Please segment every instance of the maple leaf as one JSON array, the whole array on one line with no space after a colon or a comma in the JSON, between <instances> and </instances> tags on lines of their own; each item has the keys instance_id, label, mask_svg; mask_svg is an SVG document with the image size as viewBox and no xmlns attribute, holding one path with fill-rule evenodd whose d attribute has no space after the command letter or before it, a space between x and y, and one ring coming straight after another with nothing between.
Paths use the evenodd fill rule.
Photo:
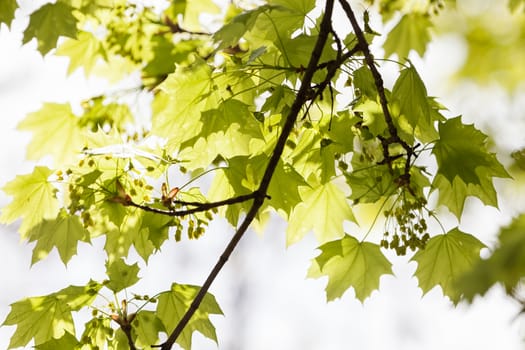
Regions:
<instances>
[{"instance_id":1,"label":"maple leaf","mask_svg":"<svg viewBox=\"0 0 525 350\"><path fill-rule=\"evenodd\" d=\"M200 288L199 286L177 284L175 283L171 285L171 290L163 293L159 296L156 313L158 317L163 323L168 333L174 329L189 307ZM217 314L222 315L223 313L212 294L206 293L198 309L188 323L180 335L177 339L177 343L184 349L191 349L193 331L197 331L206 337L217 342L217 338L215 328L209 319L209 314Z\"/></svg>"},{"instance_id":2,"label":"maple leaf","mask_svg":"<svg viewBox=\"0 0 525 350\"><path fill-rule=\"evenodd\" d=\"M90 345L92 350L98 348L103 350L109 339L111 339L114 333L114 331L111 326L111 322L110 318L106 317L95 317L86 323L81 339L85 340L85 345Z\"/></svg>"},{"instance_id":3,"label":"maple leaf","mask_svg":"<svg viewBox=\"0 0 525 350\"><path fill-rule=\"evenodd\" d=\"M77 250L77 245L79 241L90 242L89 233L82 224L78 216L73 215L69 215L66 211L62 209L55 219L48 219L44 220L37 225L31 228L27 235L30 242L37 241L37 245L33 248L32 265L46 257L53 247L56 247L63 262L66 266L72 256L76 254Z\"/></svg>"},{"instance_id":4,"label":"maple leaf","mask_svg":"<svg viewBox=\"0 0 525 350\"><path fill-rule=\"evenodd\" d=\"M159 337L158 336L159 332L166 332L163 324L156 314L152 311L143 310L137 313L132 323L133 328L132 329L136 340L137 346L144 346L146 347L151 345L157 343Z\"/></svg>"},{"instance_id":5,"label":"maple leaf","mask_svg":"<svg viewBox=\"0 0 525 350\"><path fill-rule=\"evenodd\" d=\"M326 243L319 247L321 254L314 259L308 273L308 277L317 278L324 276L328 276L328 283L326 288L327 300L330 301L342 296L348 288L353 287L357 298L363 302L373 291L378 289L381 275L392 274L391 264L381 251L379 245L369 242L360 242L355 238L349 235L345 235L342 239Z\"/></svg>"},{"instance_id":6,"label":"maple leaf","mask_svg":"<svg viewBox=\"0 0 525 350\"><path fill-rule=\"evenodd\" d=\"M344 235L343 226L343 221L356 221L346 198L339 187L333 183L328 182L314 187L303 187L299 191L302 201L293 209L289 219L289 224L287 230L287 245L290 245L302 239L305 234L312 229L320 243L326 242L335 238L339 238Z\"/></svg>"},{"instance_id":7,"label":"maple leaf","mask_svg":"<svg viewBox=\"0 0 525 350\"><path fill-rule=\"evenodd\" d=\"M15 16L15 12L18 7L17 2L16 0L3 0L1 1L0 2L0 24L4 23L9 27L11 26L12 20L13 20Z\"/></svg>"},{"instance_id":8,"label":"maple leaf","mask_svg":"<svg viewBox=\"0 0 525 350\"><path fill-rule=\"evenodd\" d=\"M411 260L417 262L418 266L414 275L418 278L420 288L426 293L436 286L441 286L444 294L450 297L453 302L457 303L461 296L461 292L456 285L456 281L480 259L480 250L486 246L472 235L462 232L458 228L454 228L445 234L434 236L427 243L425 249L417 251Z\"/></svg>"},{"instance_id":9,"label":"maple leaf","mask_svg":"<svg viewBox=\"0 0 525 350\"><path fill-rule=\"evenodd\" d=\"M57 339L52 339L44 343L35 345L34 349L41 350L47 350L74 349L80 344L76 337L67 331L63 335L63 336Z\"/></svg>"},{"instance_id":10,"label":"maple leaf","mask_svg":"<svg viewBox=\"0 0 525 350\"><path fill-rule=\"evenodd\" d=\"M486 259L478 259L471 269L459 278L456 284L457 288L463 292L463 297L470 301L477 295L482 295L486 293L493 284L500 283L503 285L507 293L512 293L513 289L522 282L525 275L525 214L522 214L517 217L507 226L502 228L499 233L497 246L492 252L491 256Z\"/></svg>"},{"instance_id":11,"label":"maple leaf","mask_svg":"<svg viewBox=\"0 0 525 350\"><path fill-rule=\"evenodd\" d=\"M25 175L20 175L4 186L3 191L7 194L13 196L13 200L10 204L3 208L0 218L1 223L9 224L21 217L23 221L19 229L22 239L26 238L29 229L38 224L45 219L53 219L58 214L59 210L58 201L56 197L57 189L48 179L54 171L46 167L38 166L34 168L33 173Z\"/></svg>"},{"instance_id":12,"label":"maple leaf","mask_svg":"<svg viewBox=\"0 0 525 350\"><path fill-rule=\"evenodd\" d=\"M154 114L152 122L152 132L159 136L168 138L168 147L169 151L177 150L183 142L195 137L201 129L202 125L200 118L200 114L205 102L201 95L206 95L211 87L211 69L205 64L197 64L188 69L177 67L174 73L170 74L160 87L164 94L159 94L156 99L154 105Z\"/></svg>"},{"instance_id":13,"label":"maple leaf","mask_svg":"<svg viewBox=\"0 0 525 350\"><path fill-rule=\"evenodd\" d=\"M106 272L109 278L109 281L106 285L109 289L116 293L128 287L133 285L139 281L138 273L140 270L137 263L132 265L128 265L123 261L125 260L121 258L110 262L111 261L106 262Z\"/></svg>"},{"instance_id":14,"label":"maple leaf","mask_svg":"<svg viewBox=\"0 0 525 350\"><path fill-rule=\"evenodd\" d=\"M400 107L400 111L405 117L414 129L421 123L420 119L427 124L430 122L430 108L427 95L427 91L425 86L419 75L414 67L411 64L409 67L402 70L392 90L392 97L396 100Z\"/></svg>"},{"instance_id":15,"label":"maple leaf","mask_svg":"<svg viewBox=\"0 0 525 350\"><path fill-rule=\"evenodd\" d=\"M86 76L90 73L100 57L105 57L105 52L101 43L91 32L82 31L78 33L77 38L64 41L56 50L55 55L60 56L67 56L70 60L68 70L68 74L73 73L77 68L83 67Z\"/></svg>"},{"instance_id":16,"label":"maple leaf","mask_svg":"<svg viewBox=\"0 0 525 350\"><path fill-rule=\"evenodd\" d=\"M79 118L74 115L69 104L45 103L39 111L28 114L26 118L18 124L18 130L24 130L31 131L33 136L27 148L27 159L39 159L47 155L52 155L57 164L62 164L75 158L84 145L83 131L79 126Z\"/></svg>"},{"instance_id":17,"label":"maple leaf","mask_svg":"<svg viewBox=\"0 0 525 350\"><path fill-rule=\"evenodd\" d=\"M44 55L56 46L57 41L60 36L75 38L77 33L77 18L72 13L74 8L63 2L59 1L55 3L49 3L44 5L30 15L29 25L24 32L23 44L27 43L33 38L37 38L38 50Z\"/></svg>"},{"instance_id":18,"label":"maple leaf","mask_svg":"<svg viewBox=\"0 0 525 350\"><path fill-rule=\"evenodd\" d=\"M465 184L469 184L482 185L482 178L501 177L510 177L493 153L489 153L486 147L487 136L473 126L463 124L460 117L456 117L439 124L439 132L440 138L436 141L432 152L435 156L439 167L438 174L442 174L451 184L456 176L460 177Z\"/></svg>"},{"instance_id":19,"label":"maple leaf","mask_svg":"<svg viewBox=\"0 0 525 350\"><path fill-rule=\"evenodd\" d=\"M407 58L411 50L415 50L420 56L424 55L427 45L430 40L430 35L429 30L433 23L422 13L410 13L404 15L394 28L389 33L383 46L385 51L385 57L388 57L395 53L398 55L399 59L403 59Z\"/></svg>"}]
</instances>

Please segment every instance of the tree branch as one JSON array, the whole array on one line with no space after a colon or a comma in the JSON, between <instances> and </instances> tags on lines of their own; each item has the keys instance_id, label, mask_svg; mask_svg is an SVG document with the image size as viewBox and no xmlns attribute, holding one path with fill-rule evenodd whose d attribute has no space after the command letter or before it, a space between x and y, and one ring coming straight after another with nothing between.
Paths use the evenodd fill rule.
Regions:
<instances>
[{"instance_id":1,"label":"tree branch","mask_svg":"<svg viewBox=\"0 0 525 350\"><path fill-rule=\"evenodd\" d=\"M346 0L339 0L339 1L349 20L356 36L360 49L364 55L365 61L371 72L373 77L380 101L381 108L387 124L390 136L389 138L381 137L380 140L383 148L384 160L391 169L391 164L395 157L390 156L389 149L389 145L396 143L400 144L406 152L407 157L403 177L402 175L403 184L408 185L410 181L410 172L411 159L414 154L414 148L409 145L402 139L399 136L391 114L389 110L382 77L375 64L375 59L370 51L369 46L364 34L359 25L351 7Z\"/></svg>"},{"instance_id":2,"label":"tree branch","mask_svg":"<svg viewBox=\"0 0 525 350\"><path fill-rule=\"evenodd\" d=\"M260 195L256 190L254 192L244 195L234 197L220 201L214 202L190 202L176 201L173 203L180 204L190 206L195 206L195 208L188 209L184 210L166 210L136 203L130 199L123 204L128 206L132 206L150 212L167 216L177 217L181 217L199 212L206 211L215 208L227 205L230 205L247 201L255 198Z\"/></svg>"},{"instance_id":3,"label":"tree branch","mask_svg":"<svg viewBox=\"0 0 525 350\"><path fill-rule=\"evenodd\" d=\"M331 29L331 20L334 0L326 0L325 12L320 27L320 31L308 65L305 71L300 88L292 105L287 117L281 133L267 165L263 176L255 197L251 207L246 216L215 265L187 311L164 343L159 346L162 350L170 350L174 343L198 308L204 297L218 274L229 258L238 243L245 233L264 202L269 185L285 146L285 144L294 126L302 107L308 99L308 93L310 89L311 82L324 47Z\"/></svg>"}]
</instances>

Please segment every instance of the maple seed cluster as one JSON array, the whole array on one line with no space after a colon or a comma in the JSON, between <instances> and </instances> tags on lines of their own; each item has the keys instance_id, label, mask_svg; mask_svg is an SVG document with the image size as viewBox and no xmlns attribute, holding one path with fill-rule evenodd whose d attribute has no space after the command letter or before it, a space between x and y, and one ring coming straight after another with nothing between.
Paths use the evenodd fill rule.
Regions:
<instances>
[{"instance_id":1,"label":"maple seed cluster","mask_svg":"<svg viewBox=\"0 0 525 350\"><path fill-rule=\"evenodd\" d=\"M417 249L424 249L430 237L427 231L427 224L424 215L424 211L426 203L426 199L422 198L418 198L415 200L404 200L398 205L389 210L384 213L387 218L387 222L391 219L395 220L396 224L391 232L385 231L383 238L380 243L381 247L395 250L397 255L405 255L408 248L413 251Z\"/></svg>"}]
</instances>

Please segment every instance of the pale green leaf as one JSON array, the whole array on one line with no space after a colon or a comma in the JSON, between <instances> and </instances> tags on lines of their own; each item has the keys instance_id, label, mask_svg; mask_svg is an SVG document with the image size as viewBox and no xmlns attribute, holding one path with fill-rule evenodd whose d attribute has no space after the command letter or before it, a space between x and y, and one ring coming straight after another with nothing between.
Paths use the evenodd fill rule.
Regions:
<instances>
[{"instance_id":1,"label":"pale green leaf","mask_svg":"<svg viewBox=\"0 0 525 350\"><path fill-rule=\"evenodd\" d=\"M63 336L58 339L53 339L41 344L36 345L34 348L38 350L64 350L68 349L72 350L77 348L80 344L76 337L67 331L66 331Z\"/></svg>"},{"instance_id":2,"label":"pale green leaf","mask_svg":"<svg viewBox=\"0 0 525 350\"><path fill-rule=\"evenodd\" d=\"M28 114L26 118L18 124L18 129L32 132L33 136L27 148L27 159L39 159L47 155L52 155L57 165L73 160L78 156L79 151L83 148L84 144L83 130L79 127L79 118L74 115L69 104L45 103L39 111Z\"/></svg>"},{"instance_id":3,"label":"pale green leaf","mask_svg":"<svg viewBox=\"0 0 525 350\"><path fill-rule=\"evenodd\" d=\"M211 86L210 76L211 72L210 68L205 64L198 64L190 68L186 69L178 67L174 73L170 74L160 87L164 94L158 94L154 108L152 132L159 136L168 138L168 141L170 150L178 150L181 143L195 137L201 129L202 123L200 120L200 114L204 106L203 96L210 92Z\"/></svg>"},{"instance_id":4,"label":"pale green leaf","mask_svg":"<svg viewBox=\"0 0 525 350\"><path fill-rule=\"evenodd\" d=\"M157 317L156 313L152 311L143 310L137 313L132 323L133 334L135 335L136 343L137 346L145 347L149 346L158 342L158 336L159 332L166 332L163 324L159 318Z\"/></svg>"},{"instance_id":5,"label":"pale green leaf","mask_svg":"<svg viewBox=\"0 0 525 350\"><path fill-rule=\"evenodd\" d=\"M409 67L402 70L392 90L392 97L399 105L400 111L405 117L414 129L422 123L429 124L430 120L430 107L428 102L427 91L425 86L419 75L414 67L411 64Z\"/></svg>"},{"instance_id":6,"label":"pale green leaf","mask_svg":"<svg viewBox=\"0 0 525 350\"><path fill-rule=\"evenodd\" d=\"M415 50L420 56L424 56L427 44L431 40L429 30L432 26L432 22L422 13L410 12L412 13L405 14L393 29L389 33L383 46L385 51L385 57L388 57L395 53L401 61L407 58L411 50Z\"/></svg>"},{"instance_id":7,"label":"pale green leaf","mask_svg":"<svg viewBox=\"0 0 525 350\"><path fill-rule=\"evenodd\" d=\"M23 219L19 231L22 237L26 239L29 229L38 224L45 219L51 219L55 218L59 211L58 201L56 197L57 188L48 180L53 171L47 167L37 166L34 169L32 174L20 175L10 182L5 185L3 189L6 194L13 197L12 202L3 208L0 218L0 223L9 224L19 218Z\"/></svg>"},{"instance_id":8,"label":"pale green leaf","mask_svg":"<svg viewBox=\"0 0 525 350\"><path fill-rule=\"evenodd\" d=\"M82 66L86 75L90 74L97 61L105 55L104 50L100 42L91 32L81 31L76 39L69 39L63 42L57 49L55 55L60 56L65 56L69 57L70 61L68 69L68 74L70 74Z\"/></svg>"},{"instance_id":9,"label":"pale green leaf","mask_svg":"<svg viewBox=\"0 0 525 350\"><path fill-rule=\"evenodd\" d=\"M44 55L56 46L58 38L61 36L75 38L77 33L77 20L72 13L74 9L70 6L62 2L50 3L44 5L30 15L29 25L24 32L23 43L27 43L33 38L37 38L38 46L38 50Z\"/></svg>"},{"instance_id":10,"label":"pale green leaf","mask_svg":"<svg viewBox=\"0 0 525 350\"><path fill-rule=\"evenodd\" d=\"M109 339L111 339L114 333L114 331L111 326L111 319L102 315L101 317L95 317L86 323L81 339L85 340L85 345L92 346L88 349L96 349L97 346L100 349L104 349ZM110 346L108 349L112 349Z\"/></svg>"},{"instance_id":11,"label":"pale green leaf","mask_svg":"<svg viewBox=\"0 0 525 350\"><path fill-rule=\"evenodd\" d=\"M328 182L311 188L307 187L300 188L300 194L302 201L293 209L289 219L289 224L287 230L287 246L295 243L302 239L307 232L313 230L319 242L322 243L344 236L343 221L355 221L352 211L344 194L338 186L331 182Z\"/></svg>"},{"instance_id":12,"label":"pale green leaf","mask_svg":"<svg viewBox=\"0 0 525 350\"><path fill-rule=\"evenodd\" d=\"M62 209L55 219L48 219L44 220L37 225L31 228L27 235L30 242L36 241L37 243L33 249L32 264L44 259L55 246L58 251L62 261L66 266L69 261L77 252L77 246L79 241L89 242L89 232L85 229L78 216L73 215L69 215L66 211Z\"/></svg>"},{"instance_id":13,"label":"pale green leaf","mask_svg":"<svg viewBox=\"0 0 525 350\"><path fill-rule=\"evenodd\" d=\"M131 265L127 265L124 261L124 259L117 259L113 261L106 263L106 271L109 278L109 282L105 285L114 292L118 292L124 289L133 285L139 281L138 273L140 270L137 263Z\"/></svg>"},{"instance_id":14,"label":"pale green leaf","mask_svg":"<svg viewBox=\"0 0 525 350\"><path fill-rule=\"evenodd\" d=\"M158 318L162 321L168 333L172 332L189 307L200 287L191 285L184 285L173 283L170 291L162 293L158 298L157 313ZM204 297L198 309L193 316L176 341L182 348L187 350L191 349L192 337L193 332L197 331L206 337L217 342L217 338L215 328L209 319L210 314L223 314L213 295L208 292Z\"/></svg>"},{"instance_id":15,"label":"pale green leaf","mask_svg":"<svg viewBox=\"0 0 525 350\"><path fill-rule=\"evenodd\" d=\"M456 285L457 280L479 260L480 256L480 250L486 246L472 235L462 232L458 228L454 228L445 234L434 236L427 243L425 249L417 251L411 260L417 262L418 266L414 274L418 278L420 288L426 293L438 285L442 288L444 294L448 296L454 303L458 302L461 296L461 292Z\"/></svg>"},{"instance_id":16,"label":"pale green leaf","mask_svg":"<svg viewBox=\"0 0 525 350\"><path fill-rule=\"evenodd\" d=\"M34 297L21 300L15 303L11 304L11 310L2 325L17 325L16 330L11 338L8 349L24 346L30 341L34 339L35 344L41 344L53 339L60 339L66 331L75 335L75 329L70 307L56 294L52 294L47 296Z\"/></svg>"},{"instance_id":17,"label":"pale green leaf","mask_svg":"<svg viewBox=\"0 0 525 350\"><path fill-rule=\"evenodd\" d=\"M326 289L327 300L330 301L342 296L345 291L351 287L354 288L355 294L358 299L363 302L373 291L378 289L381 275L392 274L391 264L381 251L379 245L369 242L361 242L349 235L345 235L342 239L326 243L319 247L321 254L314 259L308 273L308 277L315 278L328 276L328 283Z\"/></svg>"}]
</instances>

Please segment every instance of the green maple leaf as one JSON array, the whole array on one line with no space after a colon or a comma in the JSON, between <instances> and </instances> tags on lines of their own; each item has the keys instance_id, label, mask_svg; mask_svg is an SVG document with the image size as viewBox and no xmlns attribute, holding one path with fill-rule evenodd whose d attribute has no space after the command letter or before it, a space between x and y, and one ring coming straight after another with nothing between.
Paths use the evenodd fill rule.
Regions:
<instances>
[{"instance_id":1,"label":"green maple leaf","mask_svg":"<svg viewBox=\"0 0 525 350\"><path fill-rule=\"evenodd\" d=\"M372 74L370 70L367 66L363 66L353 72L353 84L355 88L359 89L360 92L371 100L375 101L377 96L377 88L375 84L375 81Z\"/></svg>"},{"instance_id":2,"label":"green maple leaf","mask_svg":"<svg viewBox=\"0 0 525 350\"><path fill-rule=\"evenodd\" d=\"M199 286L177 284L175 283L171 285L171 290L163 293L159 296L157 308L156 312L158 317L163 323L168 334L174 329L189 307L200 288ZM176 341L182 348L187 350L191 349L192 337L193 332L197 331L206 337L217 342L217 338L215 328L209 319L209 314L217 314L222 315L223 313L212 294L207 293L204 297L198 309L192 317Z\"/></svg>"},{"instance_id":3,"label":"green maple leaf","mask_svg":"<svg viewBox=\"0 0 525 350\"><path fill-rule=\"evenodd\" d=\"M80 344L76 337L67 331L66 331L63 336L57 339L53 339L41 344L37 344L34 348L38 350L49 350L76 349Z\"/></svg>"},{"instance_id":4,"label":"green maple leaf","mask_svg":"<svg viewBox=\"0 0 525 350\"><path fill-rule=\"evenodd\" d=\"M517 285L521 284L525 275L525 214L522 214L517 217L507 226L502 228L499 233L497 246L493 251L490 257L486 259L478 259L473 267L460 277L456 285L458 289L462 291L463 297L470 301L477 295L482 295L486 293L493 284L500 283L503 285L507 293L511 294Z\"/></svg>"},{"instance_id":5,"label":"green maple leaf","mask_svg":"<svg viewBox=\"0 0 525 350\"><path fill-rule=\"evenodd\" d=\"M219 7L211 0L201 0L197 1L183 0L175 0L168 11L172 12L172 14L183 14L183 26L185 30L192 30L197 31L201 30L201 26L199 21L199 17L202 13L206 13L210 14L219 12Z\"/></svg>"},{"instance_id":6,"label":"green maple leaf","mask_svg":"<svg viewBox=\"0 0 525 350\"><path fill-rule=\"evenodd\" d=\"M419 75L414 67L411 64L409 67L402 70L392 90L392 97L396 100L400 107L400 111L405 117L409 123L414 129L422 122L428 125L430 121L430 112L431 110L428 102L427 91L425 86Z\"/></svg>"},{"instance_id":7,"label":"green maple leaf","mask_svg":"<svg viewBox=\"0 0 525 350\"><path fill-rule=\"evenodd\" d=\"M348 288L353 287L357 298L362 302L375 290L379 288L380 277L385 274L392 274L391 264L381 251L379 245L368 242L361 242L349 235L345 235L342 239L326 243L319 247L321 254L314 259L308 273L308 277L316 278L328 276L328 283L326 288L327 300L330 301L342 296Z\"/></svg>"},{"instance_id":8,"label":"green maple leaf","mask_svg":"<svg viewBox=\"0 0 525 350\"><path fill-rule=\"evenodd\" d=\"M293 209L289 219L289 224L287 230L287 246L301 240L308 231L313 230L319 242L323 243L333 239L344 236L343 221L355 221L352 211L345 196L339 187L333 183L328 182L311 188L304 187L299 190L302 201Z\"/></svg>"},{"instance_id":9,"label":"green maple leaf","mask_svg":"<svg viewBox=\"0 0 525 350\"><path fill-rule=\"evenodd\" d=\"M17 176L15 179L5 185L3 189L6 194L10 195L14 198L11 203L3 208L0 218L1 223L8 224L19 218L24 219L19 230L23 239L27 237L27 232L34 226L38 224L45 219L53 219L59 213L59 207L56 195L57 190L53 184L48 180L53 171L46 167L36 166L31 174Z\"/></svg>"},{"instance_id":10,"label":"green maple leaf","mask_svg":"<svg viewBox=\"0 0 525 350\"><path fill-rule=\"evenodd\" d=\"M17 2L16 0L4 0L0 1L0 23L5 23L9 28L15 16L15 12L18 7Z\"/></svg>"},{"instance_id":11,"label":"green maple leaf","mask_svg":"<svg viewBox=\"0 0 525 350\"><path fill-rule=\"evenodd\" d=\"M444 294L450 297L453 302L457 303L461 296L461 292L456 285L456 281L480 259L480 250L486 246L472 235L462 232L458 228L454 228L445 234L434 236L427 243L425 249L417 251L411 260L417 262L418 266L414 274L418 278L420 288L426 293L436 286L441 286Z\"/></svg>"},{"instance_id":12,"label":"green maple leaf","mask_svg":"<svg viewBox=\"0 0 525 350\"><path fill-rule=\"evenodd\" d=\"M136 339L137 346L149 346L158 342L158 336L159 332L166 332L163 324L161 321L153 311L146 311L144 310L137 313L132 323L133 329L134 338Z\"/></svg>"},{"instance_id":13,"label":"green maple leaf","mask_svg":"<svg viewBox=\"0 0 525 350\"><path fill-rule=\"evenodd\" d=\"M457 176L451 184L442 174L437 174L432 184L432 190L439 190L438 204L446 206L457 218L460 218L464 208L465 199L469 196L473 196L479 198L485 205L489 205L497 208L498 204L497 195L496 191L490 177L481 178L481 185L471 184L466 184Z\"/></svg>"},{"instance_id":14,"label":"green maple leaf","mask_svg":"<svg viewBox=\"0 0 525 350\"><path fill-rule=\"evenodd\" d=\"M109 280L106 286L115 293L133 285L139 281L138 274L140 270L137 263L131 265L127 265L122 258L109 262L109 260L106 264L106 272L109 278Z\"/></svg>"},{"instance_id":15,"label":"green maple leaf","mask_svg":"<svg viewBox=\"0 0 525 350\"><path fill-rule=\"evenodd\" d=\"M27 148L27 159L40 159L47 155L52 155L57 164L62 164L73 159L78 156L78 152L83 148L84 144L83 130L79 127L79 118L74 115L69 104L45 103L39 111L28 114L26 118L18 124L18 129L23 130L31 131L33 136Z\"/></svg>"},{"instance_id":16,"label":"green maple leaf","mask_svg":"<svg viewBox=\"0 0 525 350\"><path fill-rule=\"evenodd\" d=\"M207 94L211 87L211 69L205 64L196 64L189 69L177 68L174 73L170 74L160 87L166 95L157 97L154 109L152 132L159 136L168 138L168 147L170 151L178 149L182 143L196 136L201 129L202 125L200 118L200 114L204 107L205 102L202 96Z\"/></svg>"},{"instance_id":17,"label":"green maple leaf","mask_svg":"<svg viewBox=\"0 0 525 350\"><path fill-rule=\"evenodd\" d=\"M90 242L89 233L82 224L78 216L70 215L62 209L55 219L48 219L44 220L37 225L31 228L27 235L30 242L36 241L37 243L33 249L32 264L34 264L40 260L44 259L55 246L63 263L67 265L72 256L76 255L77 249L78 241Z\"/></svg>"},{"instance_id":18,"label":"green maple leaf","mask_svg":"<svg viewBox=\"0 0 525 350\"><path fill-rule=\"evenodd\" d=\"M482 185L482 178L501 177L510 177L493 153L488 152L486 145L487 136L478 130L472 125L467 125L463 124L460 117L456 117L439 124L439 132L440 138L436 141L432 153L435 155L439 168L437 173L443 175L451 184L457 175L466 184Z\"/></svg>"},{"instance_id":19,"label":"green maple leaf","mask_svg":"<svg viewBox=\"0 0 525 350\"><path fill-rule=\"evenodd\" d=\"M100 349L104 349L109 339L111 339L114 333L114 331L111 325L111 320L107 317L95 317L86 323L81 339L83 339L84 343L83 345L89 345L92 347L89 349L96 349L97 347Z\"/></svg>"},{"instance_id":20,"label":"green maple leaf","mask_svg":"<svg viewBox=\"0 0 525 350\"><path fill-rule=\"evenodd\" d=\"M66 331L74 335L75 329L70 307L56 294L52 294L48 296L35 297L24 299L15 303L11 304L11 310L3 324L4 325L17 325L16 331L10 339L9 349L24 346L32 339L34 339L35 344L41 344L53 339L60 339Z\"/></svg>"},{"instance_id":21,"label":"green maple leaf","mask_svg":"<svg viewBox=\"0 0 525 350\"><path fill-rule=\"evenodd\" d=\"M77 20L71 12L75 9L61 1L54 3L49 3L44 5L30 15L29 25L24 32L23 44L27 43L33 38L37 38L38 46L38 50L44 55L52 49L56 44L59 37L63 36L75 38L77 33Z\"/></svg>"},{"instance_id":22,"label":"green maple leaf","mask_svg":"<svg viewBox=\"0 0 525 350\"><path fill-rule=\"evenodd\" d=\"M81 31L75 39L69 39L63 42L57 49L55 55L60 56L66 56L70 58L68 70L68 74L70 74L82 66L86 75L90 73L100 57L105 57L105 52L101 43L91 32Z\"/></svg>"},{"instance_id":23,"label":"green maple leaf","mask_svg":"<svg viewBox=\"0 0 525 350\"><path fill-rule=\"evenodd\" d=\"M432 22L422 13L410 13L404 15L394 28L389 33L383 46L385 51L385 57L388 57L395 53L398 55L399 59L403 59L407 58L411 50L415 50L420 56L424 55L427 45L431 38L430 35L429 30L432 26Z\"/></svg>"}]
</instances>

